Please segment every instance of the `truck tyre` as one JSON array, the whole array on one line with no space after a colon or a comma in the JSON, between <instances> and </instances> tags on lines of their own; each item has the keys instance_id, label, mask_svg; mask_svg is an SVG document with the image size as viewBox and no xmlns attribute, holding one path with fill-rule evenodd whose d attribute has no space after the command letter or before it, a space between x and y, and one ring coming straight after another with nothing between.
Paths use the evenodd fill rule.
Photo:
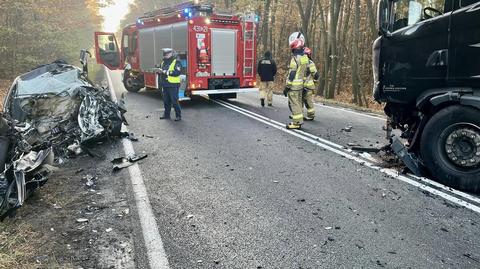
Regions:
<instances>
[{"instance_id":1,"label":"truck tyre","mask_svg":"<svg viewBox=\"0 0 480 269\"><path fill-rule=\"evenodd\" d=\"M143 88L135 84L135 79L128 75L128 73L126 73L123 82L124 86L127 91L132 92L136 92L141 91L139 90Z\"/></svg>"},{"instance_id":2,"label":"truck tyre","mask_svg":"<svg viewBox=\"0 0 480 269\"><path fill-rule=\"evenodd\" d=\"M471 192L480 193L480 110L468 106L453 105L445 108L436 113L429 121L426 125L421 138L421 155L427 168L438 181L444 184L457 189Z\"/></svg>"}]
</instances>

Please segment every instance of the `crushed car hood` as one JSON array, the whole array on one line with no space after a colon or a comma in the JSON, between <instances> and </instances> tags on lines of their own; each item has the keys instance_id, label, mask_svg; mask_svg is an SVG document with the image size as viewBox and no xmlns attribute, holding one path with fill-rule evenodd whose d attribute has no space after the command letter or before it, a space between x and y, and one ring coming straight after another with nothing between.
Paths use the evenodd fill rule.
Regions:
<instances>
[{"instance_id":1,"label":"crushed car hood","mask_svg":"<svg viewBox=\"0 0 480 269\"><path fill-rule=\"evenodd\" d=\"M82 152L83 147L88 152L88 147L96 145L97 141L110 137L120 137L122 124L124 120L123 115L126 111L122 99L120 105L112 101L108 90L94 85L79 68L69 65L62 61L58 61L51 64L41 66L27 73L16 78L9 91L4 103L4 111L0 115L0 221L9 216L13 216L16 209L23 205L24 201L30 193L47 182L49 176L52 171L54 160L61 164L65 158L74 157Z\"/></svg>"}]
</instances>

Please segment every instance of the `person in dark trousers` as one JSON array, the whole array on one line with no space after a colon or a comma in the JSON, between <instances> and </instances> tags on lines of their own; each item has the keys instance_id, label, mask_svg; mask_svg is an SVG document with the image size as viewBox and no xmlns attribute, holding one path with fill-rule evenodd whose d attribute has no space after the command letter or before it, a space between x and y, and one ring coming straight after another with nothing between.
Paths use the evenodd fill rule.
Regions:
<instances>
[{"instance_id":1,"label":"person in dark trousers","mask_svg":"<svg viewBox=\"0 0 480 269\"><path fill-rule=\"evenodd\" d=\"M181 66L180 62L175 59L173 49L167 48L163 50L163 60L160 66L159 85L162 85L164 107L165 109L164 113L159 119L170 119L171 106L173 106L176 116L175 121L181 121L181 108L179 102L179 90L181 79L180 80L181 70Z\"/></svg>"},{"instance_id":2,"label":"person in dark trousers","mask_svg":"<svg viewBox=\"0 0 480 269\"><path fill-rule=\"evenodd\" d=\"M263 58L258 61L257 71L259 75L261 80L260 85L260 96L261 106L264 107L265 105L265 100L267 98L268 106L272 106L273 96L274 79L277 72L277 67L275 62L272 58L270 51L266 51Z\"/></svg>"}]
</instances>

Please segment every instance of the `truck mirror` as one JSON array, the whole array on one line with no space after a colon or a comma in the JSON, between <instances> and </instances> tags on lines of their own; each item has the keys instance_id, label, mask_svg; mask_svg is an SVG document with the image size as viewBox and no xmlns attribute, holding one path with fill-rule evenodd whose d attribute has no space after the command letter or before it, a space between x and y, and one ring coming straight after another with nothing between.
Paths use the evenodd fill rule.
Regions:
<instances>
[{"instance_id":1,"label":"truck mirror","mask_svg":"<svg viewBox=\"0 0 480 269\"><path fill-rule=\"evenodd\" d=\"M378 4L377 17L377 24L378 30L380 35L385 35L389 32L388 26L389 18L390 0L379 0Z\"/></svg>"},{"instance_id":2,"label":"truck mirror","mask_svg":"<svg viewBox=\"0 0 480 269\"><path fill-rule=\"evenodd\" d=\"M111 42L114 42L114 37L112 36L108 36L108 40Z\"/></svg>"},{"instance_id":3,"label":"truck mirror","mask_svg":"<svg viewBox=\"0 0 480 269\"><path fill-rule=\"evenodd\" d=\"M412 25L416 23L421 20L422 11L423 7L422 6L419 2L411 1L409 3L408 23L408 25Z\"/></svg>"}]
</instances>

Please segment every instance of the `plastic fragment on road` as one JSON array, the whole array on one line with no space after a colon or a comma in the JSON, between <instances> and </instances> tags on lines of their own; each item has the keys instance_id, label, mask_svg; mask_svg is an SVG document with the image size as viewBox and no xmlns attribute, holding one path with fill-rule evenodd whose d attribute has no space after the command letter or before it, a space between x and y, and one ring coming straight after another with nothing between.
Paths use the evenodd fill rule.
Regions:
<instances>
[{"instance_id":1,"label":"plastic fragment on road","mask_svg":"<svg viewBox=\"0 0 480 269\"><path fill-rule=\"evenodd\" d=\"M113 172L116 172L123 169L128 167L139 161L144 159L148 157L147 153L142 155L134 155L127 157L122 157L116 158L110 162L113 164Z\"/></svg>"}]
</instances>

